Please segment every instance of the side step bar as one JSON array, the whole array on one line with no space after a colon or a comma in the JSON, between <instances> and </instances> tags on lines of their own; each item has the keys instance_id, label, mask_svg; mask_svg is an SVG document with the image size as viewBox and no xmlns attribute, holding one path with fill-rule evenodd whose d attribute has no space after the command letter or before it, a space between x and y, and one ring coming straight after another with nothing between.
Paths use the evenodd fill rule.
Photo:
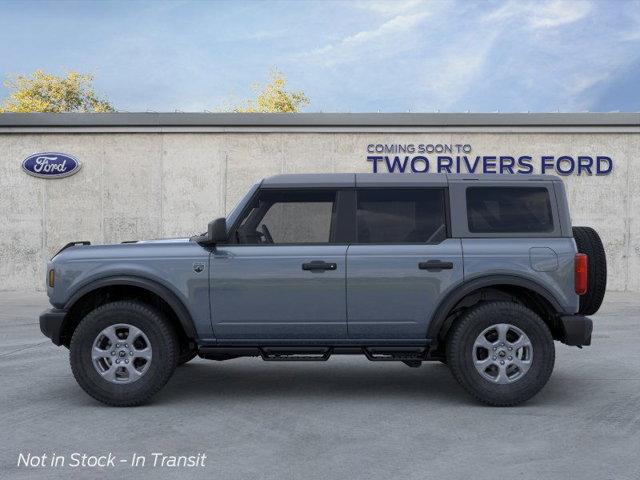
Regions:
<instances>
[{"instance_id":1,"label":"side step bar","mask_svg":"<svg viewBox=\"0 0 640 480\"><path fill-rule=\"evenodd\" d=\"M202 358L217 360L225 360L242 357L259 356L265 361L326 361L334 354L364 354L369 361L399 361L411 366L418 366L423 361L428 359L429 348L425 346L413 347L400 347L396 346L382 347L363 347L359 346L347 347L315 347L311 346L303 347L200 347L198 351Z\"/></svg>"},{"instance_id":2,"label":"side step bar","mask_svg":"<svg viewBox=\"0 0 640 480\"><path fill-rule=\"evenodd\" d=\"M333 352L332 347L302 347L280 348L269 348L260 348L261 357L265 361L324 361L328 360Z\"/></svg>"},{"instance_id":3,"label":"side step bar","mask_svg":"<svg viewBox=\"0 0 640 480\"><path fill-rule=\"evenodd\" d=\"M427 347L419 347L407 348L400 350L396 347L364 347L362 350L369 361L397 361L408 362L421 361L425 360L428 352Z\"/></svg>"}]
</instances>

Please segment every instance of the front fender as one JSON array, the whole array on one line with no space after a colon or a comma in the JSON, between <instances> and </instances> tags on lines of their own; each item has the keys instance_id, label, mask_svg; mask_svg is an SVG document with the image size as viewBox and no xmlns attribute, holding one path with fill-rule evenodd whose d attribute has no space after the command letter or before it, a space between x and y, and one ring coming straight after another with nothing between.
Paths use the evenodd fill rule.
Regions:
<instances>
[{"instance_id":1,"label":"front fender","mask_svg":"<svg viewBox=\"0 0 640 480\"><path fill-rule=\"evenodd\" d=\"M120 284L141 287L155 293L172 305L178 316L191 319L185 326L185 331L196 332L199 339L213 339L210 317L209 294L209 252L193 242L151 244L72 247L55 257L50 264L55 270L55 287L49 290L50 302L55 308L67 308L88 292L104 286Z\"/></svg>"},{"instance_id":2,"label":"front fender","mask_svg":"<svg viewBox=\"0 0 640 480\"><path fill-rule=\"evenodd\" d=\"M140 287L157 295L161 298L169 305L176 315L188 338L197 338L197 333L191 312L186 306L184 301L179 298L177 293L161 283L156 279L146 278L129 274L130 275L119 275L107 276L90 281L76 288L64 306L64 310L69 311L75 304L78 301L86 295L96 290L109 286L122 285Z\"/></svg>"}]
</instances>

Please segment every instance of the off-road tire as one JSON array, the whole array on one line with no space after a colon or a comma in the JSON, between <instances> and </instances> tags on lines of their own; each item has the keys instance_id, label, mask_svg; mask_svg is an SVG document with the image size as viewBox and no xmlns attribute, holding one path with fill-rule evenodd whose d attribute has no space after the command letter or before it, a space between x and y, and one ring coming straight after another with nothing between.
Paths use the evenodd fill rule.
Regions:
<instances>
[{"instance_id":1,"label":"off-road tire","mask_svg":"<svg viewBox=\"0 0 640 480\"><path fill-rule=\"evenodd\" d=\"M513 406L528 400L541 390L548 380L553 370L555 359L555 350L552 336L548 327L536 313L516 302L490 302L473 307L459 318L452 327L447 337L446 354L448 365L453 375L465 390L479 401L492 406ZM482 377L475 367L473 361L474 341L483 331L491 326L500 323L510 324L525 332L533 346L533 354L530 368L523 377L509 384L496 384Z\"/></svg>"},{"instance_id":2,"label":"off-road tire","mask_svg":"<svg viewBox=\"0 0 640 480\"><path fill-rule=\"evenodd\" d=\"M585 315L593 315L598 311L603 301L606 289L607 277L607 264L605 251L601 240L598 234L593 228L587 227L573 227L573 235L577 246L578 252L586 254L588 258L587 292L580 296L579 307L579 313Z\"/></svg>"},{"instance_id":3,"label":"off-road tire","mask_svg":"<svg viewBox=\"0 0 640 480\"><path fill-rule=\"evenodd\" d=\"M70 364L74 377L83 390L97 400L111 406L124 407L141 405L146 402L166 384L176 368L178 359L178 343L174 330L165 317L151 306L135 301L117 301L100 306L89 313L80 323L73 334L70 346ZM137 327L145 333L151 343L153 355L148 370L140 379L128 384L115 384L103 379L94 367L91 355L93 343L102 330L112 325L126 323Z\"/></svg>"}]
</instances>

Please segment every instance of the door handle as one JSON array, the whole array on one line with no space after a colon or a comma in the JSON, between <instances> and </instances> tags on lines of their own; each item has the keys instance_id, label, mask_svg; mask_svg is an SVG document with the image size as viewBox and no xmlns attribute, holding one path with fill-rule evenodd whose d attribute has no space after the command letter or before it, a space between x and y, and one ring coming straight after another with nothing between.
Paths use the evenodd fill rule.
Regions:
<instances>
[{"instance_id":1,"label":"door handle","mask_svg":"<svg viewBox=\"0 0 640 480\"><path fill-rule=\"evenodd\" d=\"M446 269L453 269L453 262L449 262L437 260L430 260L425 262L420 262L418 265L419 269L423 270L434 271L438 271Z\"/></svg>"},{"instance_id":2,"label":"door handle","mask_svg":"<svg viewBox=\"0 0 640 480\"><path fill-rule=\"evenodd\" d=\"M329 263L322 261L310 261L312 262L302 264L302 270L311 271L316 271L337 270L337 263Z\"/></svg>"}]
</instances>

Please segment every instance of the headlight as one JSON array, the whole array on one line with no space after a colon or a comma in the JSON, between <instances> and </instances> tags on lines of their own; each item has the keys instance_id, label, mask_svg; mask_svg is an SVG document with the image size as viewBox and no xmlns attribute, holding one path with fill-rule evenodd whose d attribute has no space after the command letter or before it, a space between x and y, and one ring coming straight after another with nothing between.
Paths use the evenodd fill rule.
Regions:
<instances>
[{"instance_id":1,"label":"headlight","mask_svg":"<svg viewBox=\"0 0 640 480\"><path fill-rule=\"evenodd\" d=\"M51 289L52 288L54 287L55 275L55 271L54 269L50 269L48 273L48 285Z\"/></svg>"}]
</instances>

